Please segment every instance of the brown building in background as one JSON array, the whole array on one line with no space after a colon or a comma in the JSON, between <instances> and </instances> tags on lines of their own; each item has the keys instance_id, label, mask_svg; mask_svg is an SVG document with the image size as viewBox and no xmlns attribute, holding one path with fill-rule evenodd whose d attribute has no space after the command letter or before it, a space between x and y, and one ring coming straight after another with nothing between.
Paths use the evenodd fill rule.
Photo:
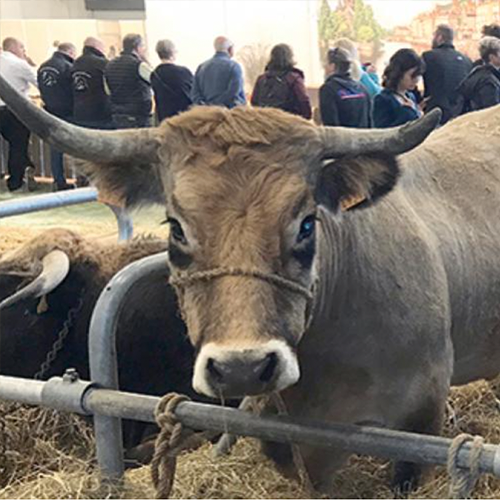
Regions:
<instances>
[{"instance_id":1,"label":"brown building in background","mask_svg":"<svg viewBox=\"0 0 500 500\"><path fill-rule=\"evenodd\" d=\"M487 24L500 23L500 0L451 0L449 4L435 6L431 11L425 12L415 17L408 26L396 26L389 40L396 42L404 43L409 45L419 52L429 49L435 28L440 24L448 24L455 29L455 45L457 49L466 53L473 59L477 57L477 44L481 36L482 27Z\"/></svg>"}]
</instances>

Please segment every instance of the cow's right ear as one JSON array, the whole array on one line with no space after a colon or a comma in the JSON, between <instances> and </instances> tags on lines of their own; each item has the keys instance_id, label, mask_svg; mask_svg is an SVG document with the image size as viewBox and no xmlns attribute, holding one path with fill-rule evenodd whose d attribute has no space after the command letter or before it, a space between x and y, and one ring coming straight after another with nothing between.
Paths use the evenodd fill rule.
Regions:
<instances>
[{"instance_id":1,"label":"cow's right ear","mask_svg":"<svg viewBox=\"0 0 500 500\"><path fill-rule=\"evenodd\" d=\"M334 212L365 208L371 205L391 191L395 185L400 173L399 165L395 156L379 154L350 157L346 157L326 163L322 168L318 176L315 189L315 197L317 202Z\"/></svg>"},{"instance_id":2,"label":"cow's right ear","mask_svg":"<svg viewBox=\"0 0 500 500\"><path fill-rule=\"evenodd\" d=\"M160 176L158 164L150 164L138 162L122 162L114 164L104 164L85 162L81 162L77 169L83 172L97 188L99 192L99 201L109 203L116 206L135 207L153 204L165 204L165 197L162 180Z\"/></svg>"}]
</instances>

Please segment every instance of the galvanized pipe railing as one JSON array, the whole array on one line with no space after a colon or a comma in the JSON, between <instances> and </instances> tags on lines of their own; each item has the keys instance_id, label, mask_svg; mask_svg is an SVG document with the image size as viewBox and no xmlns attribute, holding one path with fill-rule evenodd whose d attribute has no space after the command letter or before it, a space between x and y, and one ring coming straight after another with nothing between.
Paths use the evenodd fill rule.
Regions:
<instances>
[{"instance_id":1,"label":"galvanized pipe railing","mask_svg":"<svg viewBox=\"0 0 500 500\"><path fill-rule=\"evenodd\" d=\"M52 209L79 204L98 201L98 194L97 189L90 187L86 187L52 193L23 197L0 202L0 219L7 217ZM131 219L126 210L121 207L107 204L115 216L118 224L119 240L126 240L131 238L133 233L133 228Z\"/></svg>"},{"instance_id":2,"label":"galvanized pipe railing","mask_svg":"<svg viewBox=\"0 0 500 500\"><path fill-rule=\"evenodd\" d=\"M175 412L177 418L186 426L196 430L210 430L254 437L281 443L297 443L345 451L399 461L406 461L432 465L446 465L452 440L447 438L348 424L338 424L295 419L283 416L273 417L259 417L240 410L200 403L184 402L179 404ZM79 380L72 372L62 378L56 377L44 382L0 376L0 399L24 402L87 415L127 418L149 422L154 422L154 410L161 398L99 388L93 383ZM482 449L479 461L479 471L500 477L500 446L485 444ZM466 443L458 450L457 465L466 470L470 464L471 443Z\"/></svg>"},{"instance_id":3,"label":"galvanized pipe railing","mask_svg":"<svg viewBox=\"0 0 500 500\"><path fill-rule=\"evenodd\" d=\"M153 274L164 273L166 287L169 274L167 265L168 254L165 252L144 258L130 264L118 272L110 281L101 294L95 306L92 316L89 331L89 348L90 374L93 382L104 388L117 390L119 387L116 348L116 332L120 314L125 298L138 281L144 279ZM98 462L104 475L111 479L120 478L124 473L123 450L120 416L110 416L95 414L94 422Z\"/></svg>"}]
</instances>

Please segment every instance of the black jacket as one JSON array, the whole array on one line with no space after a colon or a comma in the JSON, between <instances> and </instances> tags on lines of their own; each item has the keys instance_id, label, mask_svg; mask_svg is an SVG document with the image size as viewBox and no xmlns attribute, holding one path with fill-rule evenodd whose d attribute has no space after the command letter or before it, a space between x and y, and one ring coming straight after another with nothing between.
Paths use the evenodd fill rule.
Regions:
<instances>
[{"instance_id":1,"label":"black jacket","mask_svg":"<svg viewBox=\"0 0 500 500\"><path fill-rule=\"evenodd\" d=\"M324 125L333 126L341 126L357 128L369 128L371 125L371 107L369 94L365 87L360 83L354 80L347 74L334 74L329 76L320 89L319 96L321 117Z\"/></svg>"},{"instance_id":2,"label":"black jacket","mask_svg":"<svg viewBox=\"0 0 500 500\"><path fill-rule=\"evenodd\" d=\"M105 75L106 81L110 91L111 105L113 115L127 115L137 117L146 117L151 114L152 102L151 85L140 76L139 67L143 61L134 53L122 52L121 55L111 61L106 68Z\"/></svg>"},{"instance_id":3,"label":"black jacket","mask_svg":"<svg viewBox=\"0 0 500 500\"><path fill-rule=\"evenodd\" d=\"M151 83L153 88L156 106L156 111L159 121L178 114L183 111L187 110L192 104L191 95L191 91L193 83L193 75L188 68L169 63L163 63L156 67L151 76Z\"/></svg>"},{"instance_id":4,"label":"black jacket","mask_svg":"<svg viewBox=\"0 0 500 500\"><path fill-rule=\"evenodd\" d=\"M111 122L110 102L104 86L104 71L108 63L106 57L98 50L92 47L84 47L83 54L75 60L72 73L73 85L74 109L74 118L77 122L82 123L92 122L96 124L100 122Z\"/></svg>"},{"instance_id":5,"label":"black jacket","mask_svg":"<svg viewBox=\"0 0 500 500\"><path fill-rule=\"evenodd\" d=\"M72 69L74 60L68 55L62 52L56 51L50 59L42 64L38 70L37 77L40 93L46 110L51 113L61 118L68 119L72 118L73 112Z\"/></svg>"},{"instance_id":6,"label":"black jacket","mask_svg":"<svg viewBox=\"0 0 500 500\"><path fill-rule=\"evenodd\" d=\"M490 107L500 103L500 72L488 63L484 65L475 67L460 85L459 90L465 101L464 108L464 112L478 110Z\"/></svg>"},{"instance_id":7,"label":"black jacket","mask_svg":"<svg viewBox=\"0 0 500 500\"><path fill-rule=\"evenodd\" d=\"M463 107L463 101L457 87L468 74L472 68L472 62L468 57L456 50L452 44L443 44L438 47L430 51L425 52L423 56L426 66L425 74L423 75L425 88L424 97L430 97L426 107L426 112L438 107L443 111L441 122L442 124L459 115Z\"/></svg>"}]
</instances>

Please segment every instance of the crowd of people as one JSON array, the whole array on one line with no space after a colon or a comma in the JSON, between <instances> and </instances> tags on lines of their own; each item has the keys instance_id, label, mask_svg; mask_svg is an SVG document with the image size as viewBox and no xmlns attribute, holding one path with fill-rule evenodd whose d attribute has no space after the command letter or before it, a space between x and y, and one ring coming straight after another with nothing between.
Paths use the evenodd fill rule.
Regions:
<instances>
[{"instance_id":1,"label":"crowd of people","mask_svg":"<svg viewBox=\"0 0 500 500\"><path fill-rule=\"evenodd\" d=\"M221 35L214 40L215 55L198 66L194 75L187 67L176 64L177 51L172 40L160 40L156 45L156 52L161 62L154 70L146 58L146 46L140 34L127 34L123 40L121 53L110 60L105 54L105 46L99 38L89 37L84 41L82 54L78 57L76 47L70 42L57 43L53 54L36 70L21 41L11 37L4 39L0 53L0 72L20 92L27 96L31 85L38 87L45 110L64 120L92 129L115 129L149 127L155 119L159 122L184 111L194 105L215 105L230 108L247 104L242 67L234 58L234 43ZM500 25L485 25L479 45L479 59L474 62L454 48L452 27L440 24L435 31L431 49L420 55L410 48L403 48L393 54L380 80L373 65L362 64L355 44L347 38L337 40L326 54L325 81L319 90L319 118L324 125L363 128L397 126L418 118L425 112L438 107L442 110L442 124L466 112L485 108L500 103ZM258 77L250 97L251 106L276 107L311 120L313 113L303 71L296 67L292 48L284 43L272 48L264 73ZM34 170L28 154L29 131L0 100L0 133L9 144L7 187L13 192L27 183L28 189L35 189ZM51 149L51 166L55 188L61 190L73 187L65 178L62 152ZM423 93L418 87L423 76Z\"/></svg>"}]
</instances>

